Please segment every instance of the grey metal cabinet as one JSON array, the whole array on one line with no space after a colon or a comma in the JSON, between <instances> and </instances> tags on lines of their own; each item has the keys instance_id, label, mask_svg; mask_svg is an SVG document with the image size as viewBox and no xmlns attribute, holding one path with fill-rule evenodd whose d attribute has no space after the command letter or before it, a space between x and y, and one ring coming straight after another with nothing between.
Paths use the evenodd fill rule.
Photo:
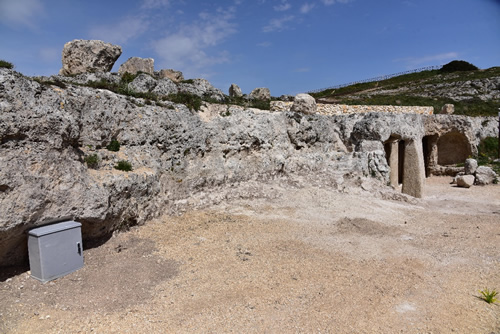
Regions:
<instances>
[{"instance_id":1,"label":"grey metal cabinet","mask_svg":"<svg viewBox=\"0 0 500 334\"><path fill-rule=\"evenodd\" d=\"M31 276L43 282L47 282L55 279L80 269L84 265L83 250L81 232L81 224L74 221L67 221L36 228L29 231L28 240L28 247Z\"/></svg>"}]
</instances>

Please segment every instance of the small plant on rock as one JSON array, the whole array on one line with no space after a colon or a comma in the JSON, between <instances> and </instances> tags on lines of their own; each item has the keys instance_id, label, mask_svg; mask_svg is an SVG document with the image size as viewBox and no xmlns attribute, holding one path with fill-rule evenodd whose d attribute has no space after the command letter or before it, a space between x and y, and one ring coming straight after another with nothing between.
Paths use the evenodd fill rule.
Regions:
<instances>
[{"instance_id":1,"label":"small plant on rock","mask_svg":"<svg viewBox=\"0 0 500 334\"><path fill-rule=\"evenodd\" d=\"M498 300L496 297L498 294L498 292L494 289L490 291L487 287L486 289L478 291L481 293L481 297L479 298L490 304L494 303Z\"/></svg>"},{"instance_id":2,"label":"small plant on rock","mask_svg":"<svg viewBox=\"0 0 500 334\"><path fill-rule=\"evenodd\" d=\"M99 163L99 158L97 154L93 154L91 155L85 156L84 160L88 167L94 169L95 169L98 167Z\"/></svg>"},{"instance_id":3,"label":"small plant on rock","mask_svg":"<svg viewBox=\"0 0 500 334\"><path fill-rule=\"evenodd\" d=\"M128 172L128 171L132 171L132 166L130 162L126 160L122 160L118 162L117 165L114 166L115 169Z\"/></svg>"},{"instance_id":4,"label":"small plant on rock","mask_svg":"<svg viewBox=\"0 0 500 334\"><path fill-rule=\"evenodd\" d=\"M9 62L4 60L0 60L0 68L14 69L14 65L13 64Z\"/></svg>"},{"instance_id":5,"label":"small plant on rock","mask_svg":"<svg viewBox=\"0 0 500 334\"><path fill-rule=\"evenodd\" d=\"M106 147L109 151L118 152L120 148L120 143L115 139L113 139Z\"/></svg>"}]
</instances>

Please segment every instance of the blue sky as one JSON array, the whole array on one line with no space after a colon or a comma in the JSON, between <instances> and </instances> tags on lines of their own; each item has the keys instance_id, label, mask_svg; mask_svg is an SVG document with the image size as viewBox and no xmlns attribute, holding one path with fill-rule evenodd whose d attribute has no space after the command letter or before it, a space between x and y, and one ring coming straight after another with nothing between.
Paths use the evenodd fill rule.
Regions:
<instances>
[{"instance_id":1,"label":"blue sky","mask_svg":"<svg viewBox=\"0 0 500 334\"><path fill-rule=\"evenodd\" d=\"M159 0L0 0L0 58L14 63L18 71L28 76L57 74L61 66L61 54L64 43L76 39L97 39L120 45L124 51L112 71L132 56L155 58L155 69L170 68L183 71L185 78L205 78L226 93L231 83L237 83L246 94L256 87L269 87L272 95L295 94L311 90L432 65L441 65L455 59L466 60L481 68L500 66L500 0L306 0L237 0L215 1Z\"/></svg>"}]
</instances>

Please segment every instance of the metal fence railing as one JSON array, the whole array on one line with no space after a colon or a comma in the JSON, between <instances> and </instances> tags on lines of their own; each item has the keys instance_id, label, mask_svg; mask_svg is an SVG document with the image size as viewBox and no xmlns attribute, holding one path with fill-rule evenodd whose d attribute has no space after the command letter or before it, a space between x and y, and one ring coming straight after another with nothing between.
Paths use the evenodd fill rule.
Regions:
<instances>
[{"instance_id":1,"label":"metal fence railing","mask_svg":"<svg viewBox=\"0 0 500 334\"><path fill-rule=\"evenodd\" d=\"M318 89L309 91L306 93L317 93L325 90L332 89L337 89L356 84L362 83L375 82L385 80L402 75L419 72L431 70L437 70L442 68L442 65L438 65L434 66L429 66L397 73L377 77L358 81L350 82L351 83L342 84L325 88Z\"/></svg>"}]
</instances>

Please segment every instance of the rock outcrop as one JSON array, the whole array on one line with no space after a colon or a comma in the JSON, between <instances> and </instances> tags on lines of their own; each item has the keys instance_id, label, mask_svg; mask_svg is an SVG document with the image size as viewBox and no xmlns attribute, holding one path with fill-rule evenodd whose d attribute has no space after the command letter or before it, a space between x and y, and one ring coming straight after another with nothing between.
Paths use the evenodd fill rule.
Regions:
<instances>
[{"instance_id":1,"label":"rock outcrop","mask_svg":"<svg viewBox=\"0 0 500 334\"><path fill-rule=\"evenodd\" d=\"M63 85L54 85L55 81L38 82L11 70L0 69L0 266L17 264L27 259L26 231L49 219L70 216L81 223L84 240L108 236L114 231L124 229L165 213L177 214L189 208L204 207L230 199L273 196L266 184L290 185L297 187L311 184L344 192L368 191L375 196L381 196L378 189L385 189L391 171L384 145L390 141L401 141L406 145L405 162L412 171L405 174L403 188L416 197L422 194L422 138L430 131L439 131L451 125L439 117L413 114L368 113L330 116L289 112L271 112L234 106L206 104L198 114L181 104L165 101L158 104L129 96L119 95L107 90L73 85L68 77ZM226 97L205 80L197 79L176 85L169 79L156 80L154 91L177 89L207 96ZM466 117L450 116L455 127L462 123L463 130L480 140L494 120L485 119L471 120ZM133 171L125 172L113 169L119 160L127 160L133 165ZM115 138L122 145L117 153L105 148ZM98 160L97 166L86 162L90 158ZM141 77L141 82L154 84L149 78ZM78 78L87 81L88 76Z\"/></svg>"},{"instance_id":2,"label":"rock outcrop","mask_svg":"<svg viewBox=\"0 0 500 334\"><path fill-rule=\"evenodd\" d=\"M317 110L317 107L315 99L310 95L308 94L299 94L297 95L296 95L292 106L291 111L297 112L301 112L305 114L315 114Z\"/></svg>"},{"instance_id":3,"label":"rock outcrop","mask_svg":"<svg viewBox=\"0 0 500 334\"><path fill-rule=\"evenodd\" d=\"M125 73L136 74L141 72L151 74L149 75L154 75L154 58L149 58L131 57L124 63L120 66L118 72L120 75L124 75Z\"/></svg>"},{"instance_id":4,"label":"rock outcrop","mask_svg":"<svg viewBox=\"0 0 500 334\"><path fill-rule=\"evenodd\" d=\"M251 99L260 100L270 100L271 98L270 90L267 88L263 87L261 87L253 89L249 96Z\"/></svg>"},{"instance_id":5,"label":"rock outcrop","mask_svg":"<svg viewBox=\"0 0 500 334\"><path fill-rule=\"evenodd\" d=\"M167 78L173 81L174 82L178 83L184 80L184 77L182 72L171 69L163 69L158 72L157 76L159 79L163 79Z\"/></svg>"},{"instance_id":6,"label":"rock outcrop","mask_svg":"<svg viewBox=\"0 0 500 334\"><path fill-rule=\"evenodd\" d=\"M62 53L62 68L59 73L62 75L75 75L83 73L102 72L110 72L114 64L121 54L123 49L119 46L97 40L74 40L65 44Z\"/></svg>"},{"instance_id":7,"label":"rock outcrop","mask_svg":"<svg viewBox=\"0 0 500 334\"><path fill-rule=\"evenodd\" d=\"M241 90L239 86L233 83L229 88L229 96L232 97L242 97L243 95Z\"/></svg>"}]
</instances>

